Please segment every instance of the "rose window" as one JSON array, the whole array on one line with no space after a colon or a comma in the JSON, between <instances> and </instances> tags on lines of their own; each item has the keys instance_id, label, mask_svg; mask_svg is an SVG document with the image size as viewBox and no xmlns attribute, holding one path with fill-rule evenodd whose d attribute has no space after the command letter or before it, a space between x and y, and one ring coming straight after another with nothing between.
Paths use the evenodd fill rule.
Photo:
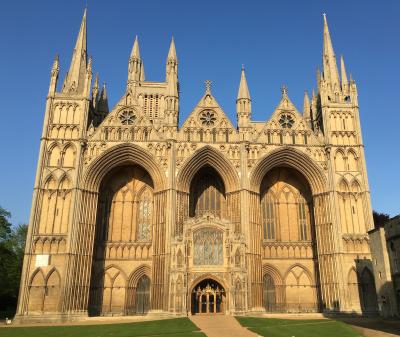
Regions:
<instances>
[{"instance_id":1,"label":"rose window","mask_svg":"<svg viewBox=\"0 0 400 337\"><path fill-rule=\"evenodd\" d=\"M202 125L207 126L212 126L215 124L216 120L217 119L215 114L213 111L207 110L208 111L203 111L200 116L200 118Z\"/></svg>"},{"instance_id":2,"label":"rose window","mask_svg":"<svg viewBox=\"0 0 400 337\"><path fill-rule=\"evenodd\" d=\"M134 112L130 110L124 110L119 116L119 118L122 124L125 125L132 125L136 119L137 118Z\"/></svg>"},{"instance_id":3,"label":"rose window","mask_svg":"<svg viewBox=\"0 0 400 337\"><path fill-rule=\"evenodd\" d=\"M294 122L294 121L293 117L289 114L282 114L280 117L279 122L281 126L281 127L286 128L291 128L293 126Z\"/></svg>"}]
</instances>

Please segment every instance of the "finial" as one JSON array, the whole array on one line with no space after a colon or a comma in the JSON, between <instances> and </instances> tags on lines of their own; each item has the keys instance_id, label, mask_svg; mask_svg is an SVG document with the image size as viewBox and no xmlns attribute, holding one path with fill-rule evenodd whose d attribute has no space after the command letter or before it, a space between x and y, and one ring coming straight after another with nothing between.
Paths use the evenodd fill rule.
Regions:
<instances>
[{"instance_id":1,"label":"finial","mask_svg":"<svg viewBox=\"0 0 400 337\"><path fill-rule=\"evenodd\" d=\"M212 82L211 80L207 80L203 83L205 83L205 94L207 95L211 95L211 86Z\"/></svg>"},{"instance_id":2,"label":"finial","mask_svg":"<svg viewBox=\"0 0 400 337\"><path fill-rule=\"evenodd\" d=\"M245 69L244 64L242 64L242 71L246 70Z\"/></svg>"},{"instance_id":3,"label":"finial","mask_svg":"<svg viewBox=\"0 0 400 337\"><path fill-rule=\"evenodd\" d=\"M286 85L284 83L281 88L282 97L287 97L288 93L288 89Z\"/></svg>"}]
</instances>

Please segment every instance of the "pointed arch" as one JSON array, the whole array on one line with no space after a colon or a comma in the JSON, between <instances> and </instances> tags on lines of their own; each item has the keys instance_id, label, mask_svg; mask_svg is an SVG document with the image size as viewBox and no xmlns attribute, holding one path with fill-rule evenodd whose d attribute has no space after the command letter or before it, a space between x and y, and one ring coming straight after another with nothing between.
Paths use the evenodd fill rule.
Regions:
<instances>
[{"instance_id":1,"label":"pointed arch","mask_svg":"<svg viewBox=\"0 0 400 337\"><path fill-rule=\"evenodd\" d=\"M54 266L48 273L46 277L46 285L45 292L44 307L43 311L48 312L56 312L58 307L58 303L60 294L60 288L61 278L59 272Z\"/></svg>"},{"instance_id":2,"label":"pointed arch","mask_svg":"<svg viewBox=\"0 0 400 337\"><path fill-rule=\"evenodd\" d=\"M262 181L268 171L275 167L290 167L300 172L305 177L311 188L313 196L326 190L326 178L321 168L315 163L313 159L306 154L290 147L283 147L273 151L259 159L259 160L250 173L250 189L258 194L260 191Z\"/></svg>"},{"instance_id":3,"label":"pointed arch","mask_svg":"<svg viewBox=\"0 0 400 337\"><path fill-rule=\"evenodd\" d=\"M202 167L209 166L216 170L223 180L227 193L238 190L239 188L239 178L237 172L229 161L221 152L210 146L206 145L198 150L189 158L184 162L178 173L177 178L178 189L184 192L189 192L191 182L194 176Z\"/></svg>"},{"instance_id":4,"label":"pointed arch","mask_svg":"<svg viewBox=\"0 0 400 337\"><path fill-rule=\"evenodd\" d=\"M285 301L285 294L282 281L282 277L277 268L270 264L264 264L262 269L263 273L263 306L267 312L281 311L283 305Z\"/></svg>"},{"instance_id":5,"label":"pointed arch","mask_svg":"<svg viewBox=\"0 0 400 337\"><path fill-rule=\"evenodd\" d=\"M126 312L133 314L143 314L148 311L150 306L151 272L151 268L147 265L141 265L132 272L129 277L128 284L126 303Z\"/></svg>"},{"instance_id":6,"label":"pointed arch","mask_svg":"<svg viewBox=\"0 0 400 337\"><path fill-rule=\"evenodd\" d=\"M347 171L346 167L345 166L345 153L341 149L337 149L334 156L335 167L336 171L342 172L343 171Z\"/></svg>"},{"instance_id":7,"label":"pointed arch","mask_svg":"<svg viewBox=\"0 0 400 337\"><path fill-rule=\"evenodd\" d=\"M63 151L62 167L74 167L75 165L76 149L73 143L68 143L64 146Z\"/></svg>"},{"instance_id":8,"label":"pointed arch","mask_svg":"<svg viewBox=\"0 0 400 337\"><path fill-rule=\"evenodd\" d=\"M138 145L130 143L122 143L114 146L103 153L91 163L85 172L83 178L83 186L90 191L98 191L102 180L108 172L117 167L127 165L138 165L144 168L149 174L154 184L154 193L164 189L166 185L166 177L161 167L150 153Z\"/></svg>"},{"instance_id":9,"label":"pointed arch","mask_svg":"<svg viewBox=\"0 0 400 337\"><path fill-rule=\"evenodd\" d=\"M61 164L61 149L58 143L54 142L56 143L51 144L51 145L48 150L48 160L47 162L48 166L53 167L59 167Z\"/></svg>"},{"instance_id":10,"label":"pointed arch","mask_svg":"<svg viewBox=\"0 0 400 337\"><path fill-rule=\"evenodd\" d=\"M358 171L358 157L354 150L353 149L349 149L347 153L347 170L350 171L355 172L353 171Z\"/></svg>"},{"instance_id":11,"label":"pointed arch","mask_svg":"<svg viewBox=\"0 0 400 337\"><path fill-rule=\"evenodd\" d=\"M348 192L349 190L349 185L344 177L342 177L339 181L337 185L338 186L338 190L341 192Z\"/></svg>"},{"instance_id":12,"label":"pointed arch","mask_svg":"<svg viewBox=\"0 0 400 337\"><path fill-rule=\"evenodd\" d=\"M43 311L45 292L46 281L45 280L45 276L41 268L37 268L32 274L30 278L29 285L29 289L28 312L41 312Z\"/></svg>"}]
</instances>

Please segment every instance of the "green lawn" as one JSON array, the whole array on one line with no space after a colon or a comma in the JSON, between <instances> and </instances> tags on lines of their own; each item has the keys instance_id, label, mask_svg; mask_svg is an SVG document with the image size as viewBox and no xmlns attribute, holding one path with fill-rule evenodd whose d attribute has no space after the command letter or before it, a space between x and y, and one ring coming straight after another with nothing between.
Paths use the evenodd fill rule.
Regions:
<instances>
[{"instance_id":1,"label":"green lawn","mask_svg":"<svg viewBox=\"0 0 400 337\"><path fill-rule=\"evenodd\" d=\"M115 337L135 337L139 336L178 337L206 337L203 333L198 332L199 329L187 318L172 319L131 323L115 324L92 325L70 326L57 326L35 327L14 327L0 328L0 337Z\"/></svg>"},{"instance_id":2,"label":"green lawn","mask_svg":"<svg viewBox=\"0 0 400 337\"><path fill-rule=\"evenodd\" d=\"M342 322L324 319L302 320L284 319L245 317L235 317L241 325L260 335L267 337L348 337L362 337L359 333L355 331L349 326Z\"/></svg>"}]
</instances>

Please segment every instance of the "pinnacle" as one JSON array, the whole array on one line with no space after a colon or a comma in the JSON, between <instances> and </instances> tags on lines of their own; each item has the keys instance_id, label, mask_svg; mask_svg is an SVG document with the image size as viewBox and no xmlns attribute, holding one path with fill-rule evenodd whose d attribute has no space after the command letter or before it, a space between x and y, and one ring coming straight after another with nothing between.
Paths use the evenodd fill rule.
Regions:
<instances>
[{"instance_id":1,"label":"pinnacle","mask_svg":"<svg viewBox=\"0 0 400 337\"><path fill-rule=\"evenodd\" d=\"M170 46L167 59L170 60L170 59L177 60L176 50L174 40L174 39L172 36Z\"/></svg>"},{"instance_id":2,"label":"pinnacle","mask_svg":"<svg viewBox=\"0 0 400 337\"><path fill-rule=\"evenodd\" d=\"M138 37L136 34L133 47L131 52L131 56L129 57L134 58L140 59L140 53L139 46Z\"/></svg>"},{"instance_id":3,"label":"pinnacle","mask_svg":"<svg viewBox=\"0 0 400 337\"><path fill-rule=\"evenodd\" d=\"M251 100L250 95L248 88L247 82L245 74L245 70L244 65L242 65L241 76L241 78L238 92L237 99L237 100L242 99L247 99Z\"/></svg>"}]
</instances>

